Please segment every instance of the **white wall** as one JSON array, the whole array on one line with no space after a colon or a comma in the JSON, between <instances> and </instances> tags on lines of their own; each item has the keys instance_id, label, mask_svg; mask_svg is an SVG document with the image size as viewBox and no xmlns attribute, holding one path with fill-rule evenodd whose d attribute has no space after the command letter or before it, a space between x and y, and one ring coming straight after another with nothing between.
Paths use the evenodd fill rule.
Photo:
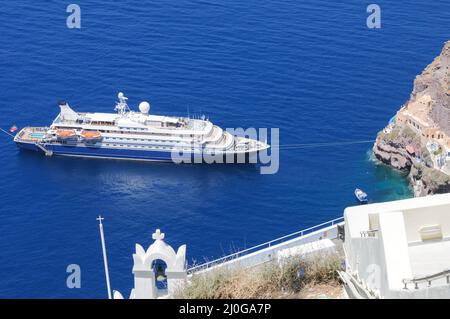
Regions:
<instances>
[{"instance_id":1,"label":"white wall","mask_svg":"<svg viewBox=\"0 0 450 319\"><path fill-rule=\"evenodd\" d=\"M438 205L440 206L435 206L417 209L412 209L404 211L404 216L406 227L406 233L409 243L414 242L421 241L419 229L424 226L436 225L436 224L441 226L444 239L445 238L450 236L450 205Z\"/></svg>"},{"instance_id":2,"label":"white wall","mask_svg":"<svg viewBox=\"0 0 450 319\"><path fill-rule=\"evenodd\" d=\"M380 236L381 246L383 247L385 267L381 270L386 273L385 277L387 281L383 284L382 290L382 295L388 296L390 291L395 290L399 290L403 288L403 279L412 278L412 274L411 265L409 257L408 245L404 220L402 212L387 212L379 214L380 231L381 229Z\"/></svg>"},{"instance_id":3,"label":"white wall","mask_svg":"<svg viewBox=\"0 0 450 319\"><path fill-rule=\"evenodd\" d=\"M347 272L360 281L363 286L385 298L450 298L449 285L444 284L440 286L436 285L426 289L425 285L421 285L420 289L415 289L411 284L408 289L404 289L403 279L409 279L413 277L409 255L409 243L421 240L419 230L422 226L441 225L444 238L450 236L450 194L443 194L418 198L346 208L344 213L346 238L344 245L346 257ZM369 214L378 214L379 226L379 231L375 233L375 237L367 237L361 236L361 232L369 230Z\"/></svg>"}]
</instances>

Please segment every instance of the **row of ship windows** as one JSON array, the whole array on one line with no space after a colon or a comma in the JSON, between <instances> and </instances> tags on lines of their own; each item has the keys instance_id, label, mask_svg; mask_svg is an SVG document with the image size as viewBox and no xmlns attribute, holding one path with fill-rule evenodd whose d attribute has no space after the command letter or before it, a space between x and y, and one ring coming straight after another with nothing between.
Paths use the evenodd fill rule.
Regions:
<instances>
[{"instance_id":1,"label":"row of ship windows","mask_svg":"<svg viewBox=\"0 0 450 319\"><path fill-rule=\"evenodd\" d=\"M186 135L179 134L159 133L148 132L147 129L143 129L125 128L124 126L123 130L101 130L103 129L97 130L101 133L111 133L120 134L137 133L134 131L138 131L139 134L146 135L151 135L170 136L174 136L182 138L186 136L193 138L194 138L194 134ZM73 127L59 126L55 127L58 129L70 129L70 130L74 129ZM125 129L131 130L130 131L125 131Z\"/></svg>"},{"instance_id":2,"label":"row of ship windows","mask_svg":"<svg viewBox=\"0 0 450 319\"><path fill-rule=\"evenodd\" d=\"M148 145L131 145L123 144L107 143L102 144L105 146L121 147L136 148L159 149L171 150L173 148L171 147L160 146ZM66 141L60 141L61 144L71 144ZM189 148L181 148L184 150L192 150Z\"/></svg>"},{"instance_id":3,"label":"row of ship windows","mask_svg":"<svg viewBox=\"0 0 450 319\"><path fill-rule=\"evenodd\" d=\"M149 132L145 129L139 129L139 130L137 133L144 135L154 135L156 134L162 136L176 136L181 138L185 136L187 135L176 135L167 133L157 133ZM127 128L123 128L125 130L99 130L99 132L104 133L114 133L123 134L134 133L136 132L131 132L132 128L128 128L131 131L126 131ZM194 135L192 134L188 135L187 136L194 138ZM135 131L138 130L137 128Z\"/></svg>"},{"instance_id":4,"label":"row of ship windows","mask_svg":"<svg viewBox=\"0 0 450 319\"><path fill-rule=\"evenodd\" d=\"M127 130L144 131L146 131L146 129L140 128L123 127L121 127L119 128Z\"/></svg>"},{"instance_id":5,"label":"row of ship windows","mask_svg":"<svg viewBox=\"0 0 450 319\"><path fill-rule=\"evenodd\" d=\"M118 147L116 146L122 147L139 148L164 149L170 150L172 149L171 147L157 146L138 145L132 145L116 144L112 144L106 143L103 145L107 146L111 146ZM191 149L185 148L182 149L186 150L190 150Z\"/></svg>"},{"instance_id":6,"label":"row of ship windows","mask_svg":"<svg viewBox=\"0 0 450 319\"><path fill-rule=\"evenodd\" d=\"M87 120L81 121L83 120L77 120L76 122L80 124L85 124L103 126L115 126L115 123L110 121L95 121ZM146 129L141 128L125 127L121 127L119 128L124 129L138 131L145 131Z\"/></svg>"},{"instance_id":7,"label":"row of ship windows","mask_svg":"<svg viewBox=\"0 0 450 319\"><path fill-rule=\"evenodd\" d=\"M184 141L176 141L160 140L146 139L128 138L121 138L105 137L104 140L112 140L110 141L119 140L135 141L139 141L156 142L168 142L181 143Z\"/></svg>"}]
</instances>

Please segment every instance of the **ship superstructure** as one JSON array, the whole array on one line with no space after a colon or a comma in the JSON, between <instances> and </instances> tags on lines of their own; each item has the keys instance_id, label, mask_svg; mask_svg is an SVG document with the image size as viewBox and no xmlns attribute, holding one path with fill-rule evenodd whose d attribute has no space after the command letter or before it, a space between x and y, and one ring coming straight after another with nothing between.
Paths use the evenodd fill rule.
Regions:
<instances>
[{"instance_id":1,"label":"ship superstructure","mask_svg":"<svg viewBox=\"0 0 450 319\"><path fill-rule=\"evenodd\" d=\"M236 157L243 157L247 161L269 147L266 143L253 139L235 136L215 125L205 118L197 119L182 117L164 116L150 114L150 104L144 101L139 104L139 112L131 111L127 103L127 98L120 92L115 109L117 113L77 113L64 101L59 102L60 112L53 122L50 127L25 127L15 136L14 140L19 147L42 152L48 155L58 155L84 157L127 159L157 161L176 161L182 158L196 162L194 157L203 159L209 156L217 160L222 157L224 162L236 162Z\"/></svg>"}]
</instances>

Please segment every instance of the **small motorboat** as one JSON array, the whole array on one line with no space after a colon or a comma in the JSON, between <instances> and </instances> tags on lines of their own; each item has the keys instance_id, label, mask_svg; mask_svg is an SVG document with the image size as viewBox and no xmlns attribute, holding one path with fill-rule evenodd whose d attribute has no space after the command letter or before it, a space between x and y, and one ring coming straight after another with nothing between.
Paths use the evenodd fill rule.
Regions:
<instances>
[{"instance_id":1,"label":"small motorboat","mask_svg":"<svg viewBox=\"0 0 450 319\"><path fill-rule=\"evenodd\" d=\"M354 192L354 193L356 197L360 203L367 203L368 201L367 194L362 190L358 188L356 188Z\"/></svg>"}]
</instances>

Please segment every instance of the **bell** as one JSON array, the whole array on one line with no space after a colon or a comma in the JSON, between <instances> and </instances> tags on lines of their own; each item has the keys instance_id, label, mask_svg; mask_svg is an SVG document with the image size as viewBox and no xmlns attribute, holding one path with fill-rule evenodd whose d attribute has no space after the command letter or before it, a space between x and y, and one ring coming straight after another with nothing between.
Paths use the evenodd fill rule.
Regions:
<instances>
[{"instance_id":1,"label":"bell","mask_svg":"<svg viewBox=\"0 0 450 319\"><path fill-rule=\"evenodd\" d=\"M160 265L158 265L156 271L156 276L155 276L157 281L165 281L166 279L166 275L165 275L163 267Z\"/></svg>"}]
</instances>

